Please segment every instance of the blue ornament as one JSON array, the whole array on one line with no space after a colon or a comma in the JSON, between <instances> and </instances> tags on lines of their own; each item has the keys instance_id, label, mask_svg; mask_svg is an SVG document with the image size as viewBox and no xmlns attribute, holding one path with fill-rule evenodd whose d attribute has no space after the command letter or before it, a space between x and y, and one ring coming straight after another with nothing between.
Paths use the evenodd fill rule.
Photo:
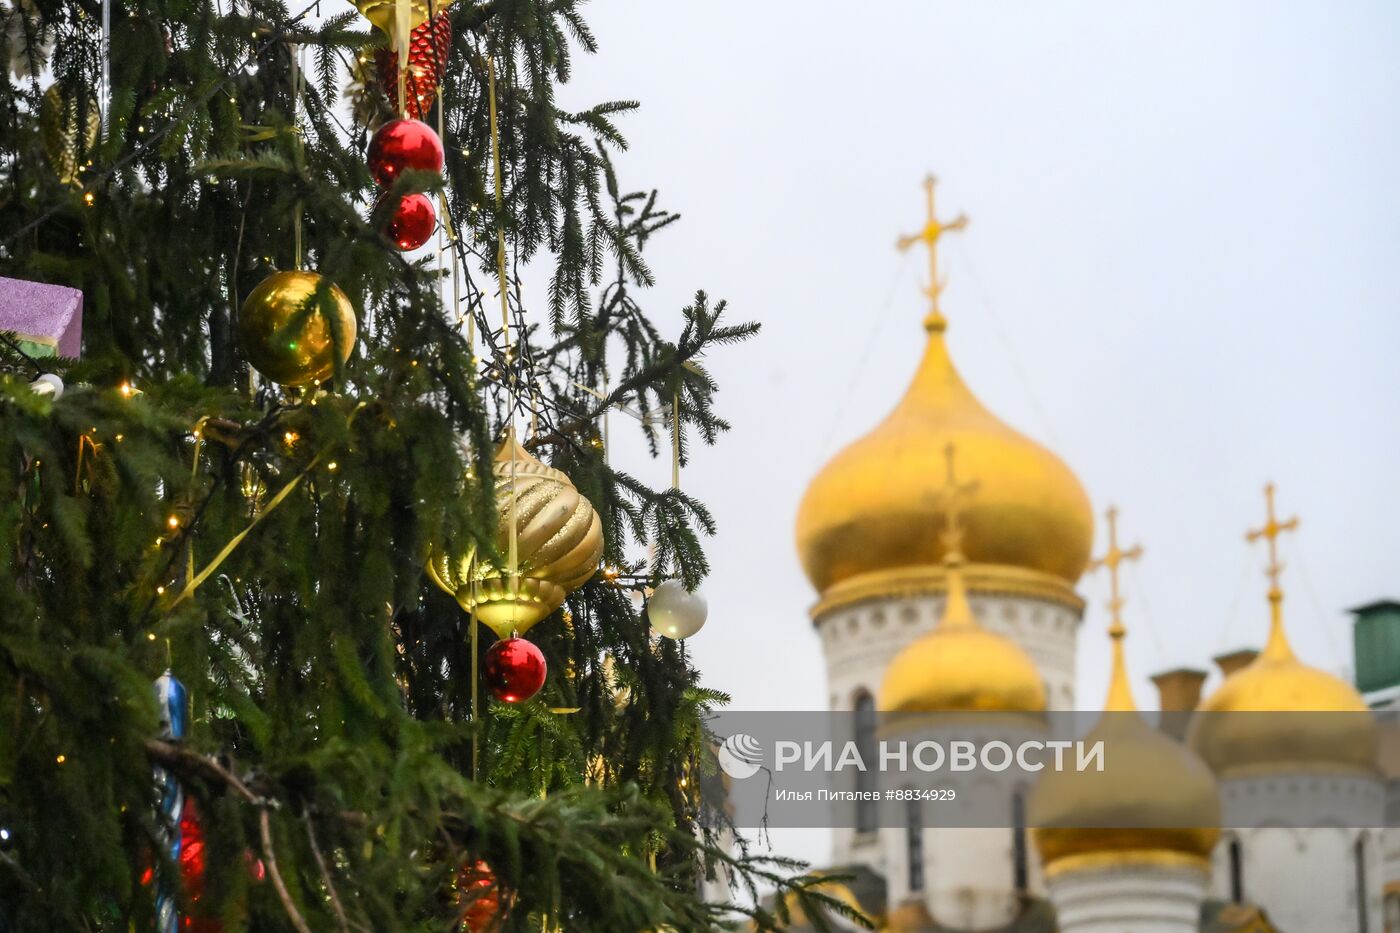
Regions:
<instances>
[{"instance_id":1,"label":"blue ornament","mask_svg":"<svg viewBox=\"0 0 1400 933\"><path fill-rule=\"evenodd\" d=\"M185 803L183 790L175 776L165 768L157 766L152 770L158 797L158 831L171 862L178 865L181 853L181 824ZM185 686L168 670L153 682L153 689L158 706L160 719L160 738L169 741L178 741L185 738L188 720L188 696ZM179 925L175 886L163 871L158 871L156 903L157 933L178 933Z\"/></svg>"}]
</instances>

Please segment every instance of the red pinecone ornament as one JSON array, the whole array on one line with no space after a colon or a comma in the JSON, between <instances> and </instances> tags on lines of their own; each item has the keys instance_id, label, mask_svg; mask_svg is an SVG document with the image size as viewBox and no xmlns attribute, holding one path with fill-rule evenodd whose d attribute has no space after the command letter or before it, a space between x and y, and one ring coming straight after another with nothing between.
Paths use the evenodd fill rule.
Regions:
<instances>
[{"instance_id":1,"label":"red pinecone ornament","mask_svg":"<svg viewBox=\"0 0 1400 933\"><path fill-rule=\"evenodd\" d=\"M438 85L445 71L447 56L450 48L452 32L447 13L443 12L421 24L411 31L405 81L408 115L422 120L433 105ZM401 112L398 94L398 54L394 48L385 48L375 53L380 81L391 104L396 112Z\"/></svg>"}]
</instances>

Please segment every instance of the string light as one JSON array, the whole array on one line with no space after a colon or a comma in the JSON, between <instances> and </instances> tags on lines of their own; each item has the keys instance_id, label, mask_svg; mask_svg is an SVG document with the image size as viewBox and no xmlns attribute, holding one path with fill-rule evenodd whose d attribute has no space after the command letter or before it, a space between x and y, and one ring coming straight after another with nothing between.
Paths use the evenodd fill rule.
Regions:
<instances>
[{"instance_id":1,"label":"string light","mask_svg":"<svg viewBox=\"0 0 1400 933\"><path fill-rule=\"evenodd\" d=\"M56 762L61 765L66 762L66 755L60 753L56 758Z\"/></svg>"},{"instance_id":2,"label":"string light","mask_svg":"<svg viewBox=\"0 0 1400 933\"><path fill-rule=\"evenodd\" d=\"M178 529L180 525L180 521L177 515L172 514L167 519L167 525L172 529Z\"/></svg>"}]
</instances>

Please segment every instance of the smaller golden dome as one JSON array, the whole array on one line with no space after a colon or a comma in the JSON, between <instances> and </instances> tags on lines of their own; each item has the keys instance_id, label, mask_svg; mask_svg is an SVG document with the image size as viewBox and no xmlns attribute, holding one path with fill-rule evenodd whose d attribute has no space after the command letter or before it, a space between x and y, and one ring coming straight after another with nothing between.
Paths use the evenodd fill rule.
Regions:
<instances>
[{"instance_id":1,"label":"smaller golden dome","mask_svg":"<svg viewBox=\"0 0 1400 933\"><path fill-rule=\"evenodd\" d=\"M1010 639L984 630L975 618L968 603L960 553L952 552L945 560L948 593L943 615L933 630L908 645L894 658L887 670L880 692L880 709L891 712L946 712L997 711L1039 713L1046 709L1046 691L1038 669L1022 649Z\"/></svg>"},{"instance_id":2,"label":"smaller golden dome","mask_svg":"<svg viewBox=\"0 0 1400 933\"><path fill-rule=\"evenodd\" d=\"M1048 771L1035 787L1028 805L1035 843L1048 872L1060 871L1082 861L1110 857L1121 862L1140 860L1205 866L1219 835L1221 808L1217 785L1208 767L1185 746L1150 726L1137 711L1128 680L1122 645L1123 629L1116 623L1113 631L1113 666L1104 714L1083 741L1089 746L1102 740L1105 750L1104 771Z\"/></svg>"},{"instance_id":3,"label":"smaller golden dome","mask_svg":"<svg viewBox=\"0 0 1400 933\"><path fill-rule=\"evenodd\" d=\"M474 547L460 556L441 550L430 554L427 567L431 579L502 638L525 632L562 605L568 593L587 582L596 571L603 553L601 522L594 508L563 472L546 465L529 453L510 431L497 449L493 464L499 520L496 545L502 557L509 553L512 516L516 527L517 575L513 580L505 569L477 559Z\"/></svg>"},{"instance_id":4,"label":"smaller golden dome","mask_svg":"<svg viewBox=\"0 0 1400 933\"><path fill-rule=\"evenodd\" d=\"M1201 705L1191 724L1187 741L1221 776L1261 770L1340 770L1374 773L1378 766L1378 739L1374 720L1365 701L1353 686L1340 678L1299 661L1288 642L1282 623L1281 595L1276 587L1269 595L1273 614L1268 644L1253 662L1228 677Z\"/></svg>"},{"instance_id":5,"label":"smaller golden dome","mask_svg":"<svg viewBox=\"0 0 1400 933\"><path fill-rule=\"evenodd\" d=\"M929 913L923 899L906 901L890 913L884 933L927 933L938 929L935 920Z\"/></svg>"}]
</instances>

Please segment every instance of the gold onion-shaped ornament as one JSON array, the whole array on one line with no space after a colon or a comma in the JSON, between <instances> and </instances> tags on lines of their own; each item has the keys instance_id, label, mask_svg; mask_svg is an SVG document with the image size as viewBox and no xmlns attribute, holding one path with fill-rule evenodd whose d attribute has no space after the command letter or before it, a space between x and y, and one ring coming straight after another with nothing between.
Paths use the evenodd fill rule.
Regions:
<instances>
[{"instance_id":1,"label":"gold onion-shaped ornament","mask_svg":"<svg viewBox=\"0 0 1400 933\"><path fill-rule=\"evenodd\" d=\"M509 432L496 451L493 465L498 521L496 537L497 553L508 555L512 517L517 527L517 565L513 576L508 568L477 560L474 547L462 555L438 548L429 555L427 567L432 580L502 638L526 632L562 605L568 593L587 582L596 572L604 550L601 522L591 503L577 489L566 474L539 461L517 442L513 432Z\"/></svg>"}]
</instances>

